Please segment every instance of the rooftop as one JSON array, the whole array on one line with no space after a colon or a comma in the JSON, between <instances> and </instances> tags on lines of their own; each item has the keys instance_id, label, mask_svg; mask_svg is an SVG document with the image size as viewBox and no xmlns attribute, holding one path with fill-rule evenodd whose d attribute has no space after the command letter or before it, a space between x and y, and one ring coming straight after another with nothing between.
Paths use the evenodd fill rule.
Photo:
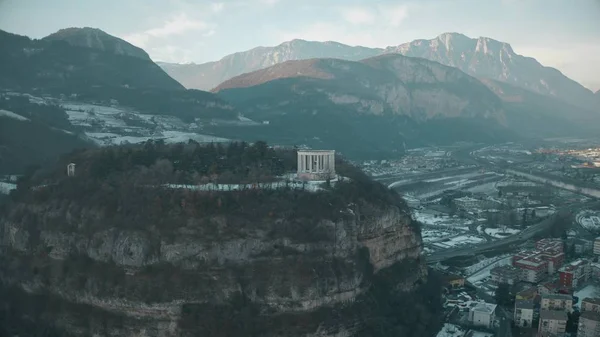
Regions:
<instances>
[{"instance_id":1,"label":"rooftop","mask_svg":"<svg viewBox=\"0 0 600 337\"><path fill-rule=\"evenodd\" d=\"M313 152L320 153L332 153L336 151L334 150L318 150L304 149L300 150L300 149L296 151L299 153L315 153Z\"/></svg>"},{"instance_id":2,"label":"rooftop","mask_svg":"<svg viewBox=\"0 0 600 337\"><path fill-rule=\"evenodd\" d=\"M600 305L600 298L593 298L587 297L582 300L582 304L584 302L588 302L588 303Z\"/></svg>"},{"instance_id":3,"label":"rooftop","mask_svg":"<svg viewBox=\"0 0 600 337\"><path fill-rule=\"evenodd\" d=\"M514 273L518 271L518 269L510 265L503 265L501 266L497 266L491 269L490 272L492 274L498 274L500 275L505 274L509 274Z\"/></svg>"},{"instance_id":4,"label":"rooftop","mask_svg":"<svg viewBox=\"0 0 600 337\"><path fill-rule=\"evenodd\" d=\"M563 294L543 294L542 296L542 300L545 299L550 299L567 300L573 300L573 298L571 295Z\"/></svg>"},{"instance_id":5,"label":"rooftop","mask_svg":"<svg viewBox=\"0 0 600 337\"><path fill-rule=\"evenodd\" d=\"M496 304L493 304L485 302L478 302L475 306L471 308L471 311L476 311L490 314L494 312L497 306Z\"/></svg>"},{"instance_id":6,"label":"rooftop","mask_svg":"<svg viewBox=\"0 0 600 337\"><path fill-rule=\"evenodd\" d=\"M581 313L580 318L584 318L586 319L595 321L600 322L600 314L599 312L591 311L585 311Z\"/></svg>"},{"instance_id":7,"label":"rooftop","mask_svg":"<svg viewBox=\"0 0 600 337\"><path fill-rule=\"evenodd\" d=\"M516 308L525 309L533 309L534 305L534 304L533 300L518 300L515 302L515 306Z\"/></svg>"},{"instance_id":8,"label":"rooftop","mask_svg":"<svg viewBox=\"0 0 600 337\"><path fill-rule=\"evenodd\" d=\"M552 320L556 320L567 321L568 317L566 312L565 311L553 310L540 310L540 319Z\"/></svg>"}]
</instances>

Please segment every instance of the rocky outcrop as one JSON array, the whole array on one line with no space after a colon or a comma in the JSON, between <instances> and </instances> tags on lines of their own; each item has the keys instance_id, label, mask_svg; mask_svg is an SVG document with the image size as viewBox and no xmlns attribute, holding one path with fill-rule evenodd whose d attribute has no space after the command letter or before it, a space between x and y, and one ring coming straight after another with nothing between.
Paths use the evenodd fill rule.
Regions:
<instances>
[{"instance_id":1,"label":"rocky outcrop","mask_svg":"<svg viewBox=\"0 0 600 337\"><path fill-rule=\"evenodd\" d=\"M380 276L395 273L392 285L382 286L390 297L419 296L422 285L428 283L427 270L421 258L421 236L409 213L400 205L376 205L362 201L339 210L340 217L317 219L293 218L274 215L256 220L246 220L237 216L200 215L192 217L175 214L149 221L138 227L120 223L117 217L104 207L82 206L75 200L59 200L51 198L42 203L14 202L3 213L0 223L0 242L4 252L0 258L0 277L4 290L11 289L11 298L27 303L44 300L50 304L44 309L18 308L68 335L169 336L232 336L237 334L218 325L227 326L233 320L248 325L240 329L264 336L348 336L363 335L368 327L366 318L359 315L363 310L367 316L373 307L366 303ZM302 232L309 227L311 233Z\"/></svg>"},{"instance_id":2,"label":"rocky outcrop","mask_svg":"<svg viewBox=\"0 0 600 337\"><path fill-rule=\"evenodd\" d=\"M99 29L87 27L79 28L72 27L70 28L60 29L60 30L44 38L44 40L53 41L64 41L74 46L90 48L112 53L119 55L131 56L145 60L150 61L149 55L143 50L121 39L110 35Z\"/></svg>"}]
</instances>

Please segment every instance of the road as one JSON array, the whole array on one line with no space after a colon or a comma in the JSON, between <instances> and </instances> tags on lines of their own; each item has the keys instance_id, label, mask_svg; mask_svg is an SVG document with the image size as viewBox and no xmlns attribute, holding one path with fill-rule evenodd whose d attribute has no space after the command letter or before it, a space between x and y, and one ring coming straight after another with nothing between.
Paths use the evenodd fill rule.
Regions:
<instances>
[{"instance_id":1,"label":"road","mask_svg":"<svg viewBox=\"0 0 600 337\"><path fill-rule=\"evenodd\" d=\"M555 221L556 217L563 216L568 216L571 212L572 207L567 207L565 206L557 211L555 214L543 220L538 223L527 228L518 234L512 235L502 239L477 245L453 249L440 250L427 256L427 260L429 264L434 264L454 257L463 256L468 256L477 255L486 251L524 242L531 238L538 233L549 228Z\"/></svg>"}]
</instances>

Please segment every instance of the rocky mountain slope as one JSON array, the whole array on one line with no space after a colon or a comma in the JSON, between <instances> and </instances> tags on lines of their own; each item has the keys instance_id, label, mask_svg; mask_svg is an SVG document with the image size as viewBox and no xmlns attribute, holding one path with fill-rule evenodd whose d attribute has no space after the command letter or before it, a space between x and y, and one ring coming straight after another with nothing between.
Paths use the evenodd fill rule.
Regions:
<instances>
[{"instance_id":1,"label":"rocky mountain slope","mask_svg":"<svg viewBox=\"0 0 600 337\"><path fill-rule=\"evenodd\" d=\"M424 58L457 68L475 77L500 81L547 96L557 98L577 107L598 111L598 105L592 92L553 68L544 66L532 58L516 54L509 44L484 37L474 39L458 33L445 33L431 40L417 40L397 46L391 46L384 49L346 46L332 42L320 42L296 40L287 42L275 47L261 47L227 56L219 61L202 64L191 64L187 65L159 63L167 73L187 87L207 90L226 80L241 74L268 67L281 62L314 58L337 58L347 60L358 60L386 53L398 53L408 56Z\"/></svg>"},{"instance_id":2,"label":"rocky mountain slope","mask_svg":"<svg viewBox=\"0 0 600 337\"><path fill-rule=\"evenodd\" d=\"M293 138L319 147L329 143L346 154L371 153L400 151L406 146L432 144L462 140L469 141L490 141L513 135L503 127L504 117L501 100L479 81L456 69L423 59L411 58L396 54L388 54L356 62L333 59L316 59L286 62L255 72L241 75L218 86L215 90L223 98L230 101L248 117L255 120L268 120L269 124L260 132L264 137L269 136L280 143Z\"/></svg>"},{"instance_id":3,"label":"rocky mountain slope","mask_svg":"<svg viewBox=\"0 0 600 337\"><path fill-rule=\"evenodd\" d=\"M495 80L511 84L543 95L557 98L573 105L590 109L598 107L593 103L593 92L565 76L557 69L543 66L533 58L516 54L508 43L501 42L485 37L474 39L458 33L446 33L430 40L418 40L385 49L385 53L400 53L407 56L426 58L450 66L455 67L475 77Z\"/></svg>"},{"instance_id":4,"label":"rocky mountain slope","mask_svg":"<svg viewBox=\"0 0 600 337\"><path fill-rule=\"evenodd\" d=\"M1 152L3 164L0 170L19 175L28 164L39 164L72 148L97 143L104 145L113 144L123 141L133 143L150 139L165 139L169 141L208 141L220 138L206 135L205 125L224 123L236 125L240 122L239 113L228 103L211 93L185 89L148 58L145 52L99 30L88 28L68 28L40 40L32 40L27 37L0 31L0 108L17 115L24 113L29 122L25 122L14 119L3 124L16 126L1 135ZM43 111L50 112L31 115L30 111Z\"/></svg>"},{"instance_id":5,"label":"rocky mountain slope","mask_svg":"<svg viewBox=\"0 0 600 337\"><path fill-rule=\"evenodd\" d=\"M524 136L536 138L559 137L571 136L575 134L585 137L594 137L597 133L597 125L600 121L600 116L597 112L576 106L570 104L557 98L550 97L527 90L507 83L489 79L481 79L481 81L503 100L503 107L509 127Z\"/></svg>"},{"instance_id":6,"label":"rocky mountain slope","mask_svg":"<svg viewBox=\"0 0 600 337\"><path fill-rule=\"evenodd\" d=\"M341 161L336 166L338 173L351 179L313 190L298 188L262 188L237 191L209 191L151 187L167 183L189 184L198 176L233 183L278 179L296 167L294 152L276 152L260 142L252 146L237 143L227 147L188 145L116 148L82 152L65 159L55 170L41 172L21 180L9 203L0 208L0 243L4 251L0 256L0 333L10 335L52 331L61 336L286 336L385 336L432 337L439 329L442 319L440 283L429 273L421 256L422 243L419 229L400 196ZM63 163L77 162L76 177L65 177ZM30 189L42 183L44 188Z\"/></svg>"},{"instance_id":7,"label":"rocky mountain slope","mask_svg":"<svg viewBox=\"0 0 600 337\"><path fill-rule=\"evenodd\" d=\"M144 89L183 90L182 86L176 81L171 78L159 67L150 60L122 54L123 49L105 47L104 51L96 44L87 47L84 42L85 38L74 34L72 30L68 30L69 34L58 33L52 35L47 39L35 40L5 32L0 30L0 86L16 90L25 90L35 88L42 88L48 91L52 89L64 92L76 92L81 88L106 87L118 87ZM81 35L87 36L87 30L81 29Z\"/></svg>"},{"instance_id":8,"label":"rocky mountain slope","mask_svg":"<svg viewBox=\"0 0 600 337\"><path fill-rule=\"evenodd\" d=\"M359 60L380 54L382 50L363 47L354 47L335 42L318 42L295 39L273 47L258 47L250 50L229 55L218 61L201 64L180 64L158 63L169 75L176 79L187 88L206 90L211 90L224 81L241 74L265 68L285 61L315 58L336 58L348 60Z\"/></svg>"},{"instance_id":9,"label":"rocky mountain slope","mask_svg":"<svg viewBox=\"0 0 600 337\"><path fill-rule=\"evenodd\" d=\"M123 40L108 34L101 30L96 28L85 27L83 28L70 28L62 29L44 38L45 41L65 41L74 46L90 48L115 54L136 57L147 61L151 59L149 56L144 50L133 45Z\"/></svg>"}]
</instances>

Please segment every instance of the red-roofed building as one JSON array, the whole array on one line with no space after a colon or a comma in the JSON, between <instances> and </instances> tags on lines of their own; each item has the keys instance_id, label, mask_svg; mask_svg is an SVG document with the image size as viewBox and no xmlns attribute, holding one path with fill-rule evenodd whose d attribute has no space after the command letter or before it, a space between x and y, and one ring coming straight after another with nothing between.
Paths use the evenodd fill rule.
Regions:
<instances>
[{"instance_id":1,"label":"red-roofed building","mask_svg":"<svg viewBox=\"0 0 600 337\"><path fill-rule=\"evenodd\" d=\"M584 259L579 259L568 264L559 269L559 282L561 286L565 287L574 288L581 284L589 279L591 272L591 265L589 261Z\"/></svg>"},{"instance_id":2,"label":"red-roofed building","mask_svg":"<svg viewBox=\"0 0 600 337\"><path fill-rule=\"evenodd\" d=\"M520 269L520 279L527 282L536 283L540 281L545 274L554 274L564 262L564 255L562 241L559 239L542 239L535 243L536 248L535 250L523 251L519 252L513 256L512 263L513 266Z\"/></svg>"}]
</instances>

